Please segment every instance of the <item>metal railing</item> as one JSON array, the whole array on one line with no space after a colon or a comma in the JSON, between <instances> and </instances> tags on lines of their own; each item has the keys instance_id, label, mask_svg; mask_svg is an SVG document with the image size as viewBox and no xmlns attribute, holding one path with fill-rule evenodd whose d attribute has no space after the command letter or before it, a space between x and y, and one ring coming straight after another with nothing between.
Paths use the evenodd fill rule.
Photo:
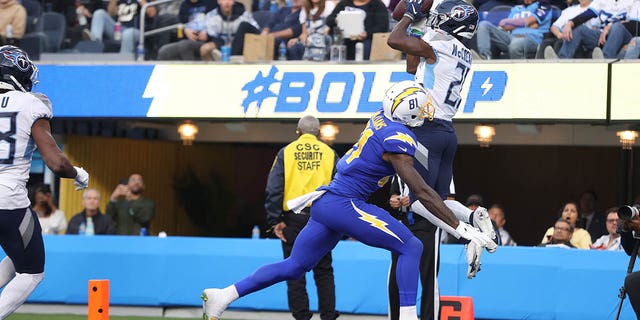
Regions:
<instances>
[{"instance_id":1,"label":"metal railing","mask_svg":"<svg viewBox=\"0 0 640 320\"><path fill-rule=\"evenodd\" d=\"M156 6L167 3L177 2L181 2L184 0L156 0L152 2L148 2L142 6L140 14L140 31L139 42L138 46L142 46L143 49L144 47L145 36L149 36L163 32L172 30L177 29L182 27L182 23L179 23L151 30L145 32L145 23L146 9L152 6ZM144 60L144 52L141 57L137 57L138 54L136 46L136 59L140 60Z\"/></svg>"}]
</instances>

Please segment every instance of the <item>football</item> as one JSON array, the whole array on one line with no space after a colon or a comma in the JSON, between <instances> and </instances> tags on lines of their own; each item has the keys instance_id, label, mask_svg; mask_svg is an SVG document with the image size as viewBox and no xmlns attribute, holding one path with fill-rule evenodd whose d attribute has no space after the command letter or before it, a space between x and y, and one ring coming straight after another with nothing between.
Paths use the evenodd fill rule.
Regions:
<instances>
[{"instance_id":1,"label":"football","mask_svg":"<svg viewBox=\"0 0 640 320\"><path fill-rule=\"evenodd\" d=\"M394 9L392 14L392 18L396 21L400 21L404 15L406 7L405 1L404 0L400 0L399 2ZM423 0L421 7L421 12L426 13L428 13L433 3L433 0Z\"/></svg>"}]
</instances>

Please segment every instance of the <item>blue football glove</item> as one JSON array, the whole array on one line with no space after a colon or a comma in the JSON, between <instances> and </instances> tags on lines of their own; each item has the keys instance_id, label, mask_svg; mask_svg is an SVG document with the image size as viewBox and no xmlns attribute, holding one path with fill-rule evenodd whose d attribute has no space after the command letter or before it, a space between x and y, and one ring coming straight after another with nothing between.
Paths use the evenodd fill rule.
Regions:
<instances>
[{"instance_id":1,"label":"blue football glove","mask_svg":"<svg viewBox=\"0 0 640 320\"><path fill-rule=\"evenodd\" d=\"M405 6L406 4L405 12L404 16L408 17L411 21L416 21L426 17L427 14L421 12L422 2L424 0L405 0Z\"/></svg>"}]
</instances>

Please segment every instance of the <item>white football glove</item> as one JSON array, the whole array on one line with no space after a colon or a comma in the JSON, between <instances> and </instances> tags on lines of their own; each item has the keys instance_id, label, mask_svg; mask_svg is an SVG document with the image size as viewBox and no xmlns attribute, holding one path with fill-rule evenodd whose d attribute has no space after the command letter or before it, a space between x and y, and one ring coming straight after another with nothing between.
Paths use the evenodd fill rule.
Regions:
<instances>
[{"instance_id":1,"label":"white football glove","mask_svg":"<svg viewBox=\"0 0 640 320\"><path fill-rule=\"evenodd\" d=\"M467 278L470 279L474 278L479 271L481 266L480 257L482 253L483 248L472 241L465 245L467 261L468 263L468 269Z\"/></svg>"},{"instance_id":2,"label":"white football glove","mask_svg":"<svg viewBox=\"0 0 640 320\"><path fill-rule=\"evenodd\" d=\"M478 228L486 235L492 240L496 240L496 234L486 208L482 207L478 207L473 213L473 225ZM493 249L487 248L490 253L494 253L497 247Z\"/></svg>"},{"instance_id":3,"label":"white football glove","mask_svg":"<svg viewBox=\"0 0 640 320\"><path fill-rule=\"evenodd\" d=\"M459 221L459 224L455 231L463 238L475 243L482 248L486 248L490 251L493 250L495 251L498 245L490 238L485 234L481 232L477 229L466 223L462 221Z\"/></svg>"},{"instance_id":4,"label":"white football glove","mask_svg":"<svg viewBox=\"0 0 640 320\"><path fill-rule=\"evenodd\" d=\"M89 175L83 168L74 166L75 170L76 169L77 173L76 177L74 179L74 185L76 186L75 190L81 190L87 188L89 180Z\"/></svg>"}]
</instances>

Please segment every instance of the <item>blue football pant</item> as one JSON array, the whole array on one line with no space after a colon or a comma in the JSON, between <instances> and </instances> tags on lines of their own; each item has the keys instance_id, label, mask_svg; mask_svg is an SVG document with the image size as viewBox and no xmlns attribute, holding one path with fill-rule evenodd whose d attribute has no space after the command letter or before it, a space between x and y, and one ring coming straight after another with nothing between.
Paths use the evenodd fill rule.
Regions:
<instances>
[{"instance_id":1,"label":"blue football pant","mask_svg":"<svg viewBox=\"0 0 640 320\"><path fill-rule=\"evenodd\" d=\"M350 199L327 192L320 198L315 200L311 208L311 217L307 225L298 236L294 245L291 255L287 259L260 267L251 275L234 284L240 297L285 280L298 279L306 272L312 269L326 253L332 250L345 233L367 245L386 249L398 255L396 278L398 283L400 302L400 306L412 306L416 304L418 280L418 268L422 251L422 243L410 232L408 228L395 219L386 211L376 206L359 199Z\"/></svg>"},{"instance_id":2,"label":"blue football pant","mask_svg":"<svg viewBox=\"0 0 640 320\"><path fill-rule=\"evenodd\" d=\"M415 167L427 184L431 187L444 199L449 195L453 168L453 163L457 147L457 137L452 122L438 119L429 122L425 122L422 126L412 129L419 143L428 149L428 168L426 168L415 161Z\"/></svg>"},{"instance_id":3,"label":"blue football pant","mask_svg":"<svg viewBox=\"0 0 640 320\"><path fill-rule=\"evenodd\" d=\"M28 207L23 209L7 210L0 210L0 245L6 254L12 260L16 273L21 273L36 274L44 272L45 254L41 228L36 213Z\"/></svg>"}]
</instances>

